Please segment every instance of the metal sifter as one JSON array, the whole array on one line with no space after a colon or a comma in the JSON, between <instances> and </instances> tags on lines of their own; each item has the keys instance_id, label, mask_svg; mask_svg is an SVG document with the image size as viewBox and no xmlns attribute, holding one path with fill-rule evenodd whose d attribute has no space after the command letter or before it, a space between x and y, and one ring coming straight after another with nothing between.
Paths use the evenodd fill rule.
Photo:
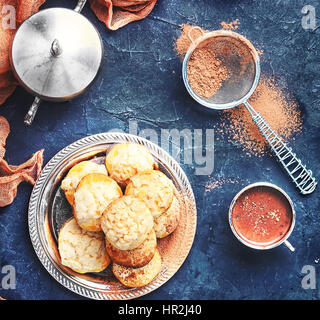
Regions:
<instances>
[{"instance_id":1,"label":"metal sifter","mask_svg":"<svg viewBox=\"0 0 320 320\"><path fill-rule=\"evenodd\" d=\"M244 37L232 31L222 30L204 33L200 27L195 27L190 30L188 35L192 44L185 56L182 70L184 83L190 95L201 105L212 110L221 110L233 108L242 104L246 107L262 134L270 145L277 158L302 194L306 195L311 193L315 190L317 183L311 170L307 170L305 166L292 150L292 148L288 147L263 118L250 104L248 100L254 92L258 84L260 76L260 61L259 56L253 45ZM212 49L216 56L222 60L229 73L228 79L224 81L221 87L211 98L204 98L196 94L190 85L188 79L187 67L189 59L196 48L200 48L206 46ZM203 34L198 38L193 40L192 33L196 28Z\"/></svg>"},{"instance_id":2,"label":"metal sifter","mask_svg":"<svg viewBox=\"0 0 320 320\"><path fill-rule=\"evenodd\" d=\"M25 124L31 125L40 104L42 100L61 102L71 100L84 92L96 78L102 62L103 54L103 45L99 34L91 22L80 13L87 0L80 0L74 10L62 8L51 8L40 11L23 22L17 31L12 44L10 57L13 71L20 84L36 98L25 117Z\"/></svg>"}]
</instances>

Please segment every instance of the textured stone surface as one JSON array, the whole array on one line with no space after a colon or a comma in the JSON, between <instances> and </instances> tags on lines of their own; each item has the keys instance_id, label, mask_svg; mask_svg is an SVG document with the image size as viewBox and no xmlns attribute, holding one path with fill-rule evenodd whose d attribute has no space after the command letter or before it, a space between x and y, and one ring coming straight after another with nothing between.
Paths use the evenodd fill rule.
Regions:
<instances>
[{"instance_id":1,"label":"textured stone surface","mask_svg":"<svg viewBox=\"0 0 320 320\"><path fill-rule=\"evenodd\" d=\"M107 31L87 6L83 12L96 26L102 36L105 49L104 65L98 79L87 93L72 102L59 104L43 103L32 126L27 129L23 124L23 117L33 98L19 87L14 94L0 109L0 113L9 119L12 131L8 139L6 159L13 164L21 163L37 150L45 147L45 163L63 147L84 136L114 129L129 130L129 120L138 122L138 130L153 129L160 133L160 129L212 129L219 119L216 115L209 116L197 111L197 106L188 95L183 84L181 74L181 64L173 49L174 38L179 37L179 25L183 23L196 24L209 29L218 28L221 21L231 21L239 17L241 25L239 31L246 36L259 48L264 50L262 61L262 72L273 76L288 87L290 92L296 96L303 110L304 122L303 131L291 145L320 179L319 122L320 95L319 62L320 31L305 31L301 25L301 8L307 4L315 5L320 13L318 1L309 0L255 1L251 0L211 1L159 0L151 15L143 21L133 23L115 32ZM269 157L249 157L234 144L221 140L215 142L215 168L211 176L194 176L195 165L182 164L194 189L198 210L198 226L194 245L186 261L177 274L163 286L142 299L319 299L319 290L305 290L301 288L302 267L307 264L315 265L318 273L320 268L315 262L320 256L319 228L320 224L319 214L320 188L310 196L302 197L284 174L274 159ZM227 217L228 207L234 195L245 185L262 180L272 182L285 189L293 199L297 213L296 227L290 239L297 252L293 254L283 246L267 252L256 252L242 246L234 237L229 228ZM16 201L10 206L0 209L0 267L9 264L15 266L17 273L17 290L0 290L0 295L10 299L83 299L64 288L52 278L38 260L33 250L28 233L27 216L27 205L31 190L29 185L21 183ZM236 180L240 183L225 183L210 192L205 193L205 185L211 178ZM52 0L46 6L65 6L65 1Z\"/></svg>"}]
</instances>

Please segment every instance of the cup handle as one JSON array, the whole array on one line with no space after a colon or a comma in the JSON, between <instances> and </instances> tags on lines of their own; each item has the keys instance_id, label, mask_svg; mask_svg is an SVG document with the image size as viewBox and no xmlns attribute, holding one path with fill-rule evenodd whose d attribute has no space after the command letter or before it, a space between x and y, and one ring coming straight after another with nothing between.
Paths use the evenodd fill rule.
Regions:
<instances>
[{"instance_id":1,"label":"cup handle","mask_svg":"<svg viewBox=\"0 0 320 320\"><path fill-rule=\"evenodd\" d=\"M289 241L285 240L284 243L288 249L292 252L295 252L295 248L293 247Z\"/></svg>"}]
</instances>

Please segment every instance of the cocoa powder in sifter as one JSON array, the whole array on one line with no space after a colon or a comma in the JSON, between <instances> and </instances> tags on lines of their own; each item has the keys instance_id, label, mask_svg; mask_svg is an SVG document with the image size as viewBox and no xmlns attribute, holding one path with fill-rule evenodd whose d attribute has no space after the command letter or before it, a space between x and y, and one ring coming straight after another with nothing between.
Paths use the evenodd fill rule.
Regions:
<instances>
[{"instance_id":1,"label":"cocoa powder in sifter","mask_svg":"<svg viewBox=\"0 0 320 320\"><path fill-rule=\"evenodd\" d=\"M222 61L215 56L211 48L205 47L195 49L189 59L187 66L187 71L188 81L191 87L196 94L200 96L205 98L209 98L213 96L221 87L223 82L229 78L229 74L227 68L224 66Z\"/></svg>"},{"instance_id":2,"label":"cocoa powder in sifter","mask_svg":"<svg viewBox=\"0 0 320 320\"><path fill-rule=\"evenodd\" d=\"M227 80L229 76L227 68L224 66L222 61L216 57L212 49L208 45L194 50L189 59L187 66L187 70L188 82L195 93L200 96L205 98L209 98L215 94L219 90L222 85L223 81ZM182 61L192 42L190 38L196 39L208 32L208 31L189 25L181 25L182 33L176 42L175 48Z\"/></svg>"},{"instance_id":3,"label":"cocoa powder in sifter","mask_svg":"<svg viewBox=\"0 0 320 320\"><path fill-rule=\"evenodd\" d=\"M192 43L189 37L189 33L193 39L197 39L198 38L204 34L209 32L209 30L204 29L197 26L186 24L184 24L180 26L181 30L181 33L178 39L176 39L174 48L182 61L189 48ZM222 29L227 30L234 30L238 29L240 24L239 19L237 19L229 23L225 22L221 22Z\"/></svg>"},{"instance_id":4,"label":"cocoa powder in sifter","mask_svg":"<svg viewBox=\"0 0 320 320\"><path fill-rule=\"evenodd\" d=\"M287 142L294 139L296 135L302 131L303 123L302 114L298 103L291 95L287 93L287 89L277 83L276 80L266 76L262 76L259 84L255 92L249 101L258 113L259 112L280 137ZM249 155L261 156L270 154L268 144L253 121L249 113L243 105L235 108L223 111L218 118L219 122L215 127L217 133L221 135L219 137L235 144L245 151ZM188 25L181 26L182 33L175 43L175 49L180 59L183 59L191 44L192 44L188 36L189 30L194 26ZM236 30L239 26L240 22L236 20L229 24L221 22L223 29ZM201 31L198 28L191 32L194 39L209 31L202 29ZM263 50L257 50L259 55L262 55Z\"/></svg>"},{"instance_id":5,"label":"cocoa powder in sifter","mask_svg":"<svg viewBox=\"0 0 320 320\"><path fill-rule=\"evenodd\" d=\"M224 82L231 77L224 61L229 59L229 61L239 57L242 57L241 67L244 73L253 57L248 53L247 46L237 39L237 40L230 37L227 41L222 32L220 37L217 33L214 37L201 42L193 51L187 63L187 76L189 84L193 91L199 96L205 98L209 98L215 95L222 86ZM182 35L177 39L175 48L182 60L185 55L194 41L192 39L196 40L197 39L208 32L198 27L186 25L182 25ZM238 28L237 27L240 21L236 20L230 24L222 23L223 26L229 30Z\"/></svg>"}]
</instances>

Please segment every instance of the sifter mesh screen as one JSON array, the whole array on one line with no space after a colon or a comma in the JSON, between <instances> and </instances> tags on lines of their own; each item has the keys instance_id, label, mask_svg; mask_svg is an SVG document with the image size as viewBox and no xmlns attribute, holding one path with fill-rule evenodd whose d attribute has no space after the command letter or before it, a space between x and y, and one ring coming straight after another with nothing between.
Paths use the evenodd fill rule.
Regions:
<instances>
[{"instance_id":1,"label":"sifter mesh screen","mask_svg":"<svg viewBox=\"0 0 320 320\"><path fill-rule=\"evenodd\" d=\"M208 104L212 104L219 108L219 104L223 110L225 104L231 104L238 105L250 92L253 88L256 82L257 70L257 56L256 52L250 43L247 44L245 39L239 35L239 37L227 35L219 36L215 35L211 37L207 37L197 45L189 56L189 60L194 51L201 48L207 48L211 49L215 57L221 61L228 71L228 76L227 80L223 81L222 85L218 91L213 96L209 98L200 97L197 93L193 91L193 94L200 100L204 101Z\"/></svg>"}]
</instances>

